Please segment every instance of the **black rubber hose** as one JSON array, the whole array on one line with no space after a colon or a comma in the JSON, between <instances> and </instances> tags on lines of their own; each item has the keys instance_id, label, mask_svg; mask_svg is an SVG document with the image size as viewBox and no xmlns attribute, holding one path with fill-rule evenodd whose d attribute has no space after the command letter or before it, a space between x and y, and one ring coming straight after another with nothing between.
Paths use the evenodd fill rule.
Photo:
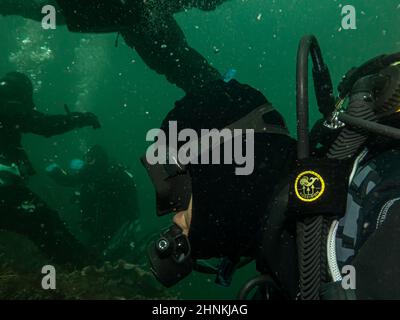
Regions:
<instances>
[{"instance_id":1,"label":"black rubber hose","mask_svg":"<svg viewBox=\"0 0 400 320\"><path fill-rule=\"evenodd\" d=\"M319 105L321 111L324 110L324 114L329 113L323 105L326 104L327 99L321 96L331 95L333 90L328 69L323 60L321 51L317 40L315 36L310 35L303 38L302 39L299 46L297 60L297 73L296 77L297 86L296 90L297 94L297 125L298 147L298 159L300 160L308 158L310 153L309 130L309 94L308 71L309 64L308 61L310 54L313 62L313 66L314 80L317 80L318 84L316 92ZM328 99L333 98L333 95ZM320 82L327 82L324 84Z\"/></svg>"},{"instance_id":2,"label":"black rubber hose","mask_svg":"<svg viewBox=\"0 0 400 320\"><path fill-rule=\"evenodd\" d=\"M314 66L314 83L316 87L321 85L332 86L328 69L324 64L320 48L318 44L317 39L313 36L306 36L300 42L297 59L297 86L296 90L297 94L297 108L298 160L303 160L309 158L310 154L309 127L309 118L308 65L308 59L311 53ZM320 283L324 281L326 276L324 266L320 263L324 256L324 249L322 239L325 239L325 231L324 217L318 216L297 222L297 234L300 278L299 282L300 286L301 299L306 300L318 299ZM323 97L319 98L318 94L324 94L328 92L333 96L333 88L324 89L316 91L318 103L325 103L330 100ZM320 110L324 110L324 106L319 105ZM321 81L315 81L319 76ZM327 78L329 82L325 81Z\"/></svg>"},{"instance_id":3,"label":"black rubber hose","mask_svg":"<svg viewBox=\"0 0 400 320\"><path fill-rule=\"evenodd\" d=\"M267 275L262 275L254 278L248 281L242 288L239 292L237 299L240 300L245 300L250 292L255 288L260 286L269 282L273 283L273 281L271 277Z\"/></svg>"},{"instance_id":4,"label":"black rubber hose","mask_svg":"<svg viewBox=\"0 0 400 320\"><path fill-rule=\"evenodd\" d=\"M300 300L319 300L320 296L320 285L327 280L326 251L325 245L328 232L328 227L329 223L328 218L321 215L305 218L304 221L297 223L298 255L299 259L298 264L299 268Z\"/></svg>"},{"instance_id":5,"label":"black rubber hose","mask_svg":"<svg viewBox=\"0 0 400 320\"><path fill-rule=\"evenodd\" d=\"M349 105L346 112L339 115L339 119L346 123L349 122L350 126L343 129L327 154L327 158L342 160L352 158L366 142L369 136L368 128L380 130L384 133L386 132L380 125L376 123L374 92L382 87L384 83L381 76L378 74L376 75L370 75L360 79L355 83L352 89ZM358 125L352 126L350 123L351 122Z\"/></svg>"},{"instance_id":6,"label":"black rubber hose","mask_svg":"<svg viewBox=\"0 0 400 320\"><path fill-rule=\"evenodd\" d=\"M371 133L375 133L389 138L396 139L400 139L400 129L396 128L370 121L362 119L343 113L338 116L340 121L350 126L360 128L365 130Z\"/></svg>"},{"instance_id":7,"label":"black rubber hose","mask_svg":"<svg viewBox=\"0 0 400 320\"><path fill-rule=\"evenodd\" d=\"M298 154L297 156L299 160L305 159L309 157L310 150L309 135L309 105L308 82L308 61L311 45L313 41L313 37L309 36L302 39L299 47L297 61L297 122Z\"/></svg>"}]
</instances>

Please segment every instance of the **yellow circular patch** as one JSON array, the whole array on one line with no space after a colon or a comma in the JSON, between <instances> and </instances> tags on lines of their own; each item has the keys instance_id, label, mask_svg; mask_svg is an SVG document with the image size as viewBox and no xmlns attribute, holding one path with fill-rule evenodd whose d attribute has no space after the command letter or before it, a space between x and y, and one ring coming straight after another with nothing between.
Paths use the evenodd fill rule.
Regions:
<instances>
[{"instance_id":1,"label":"yellow circular patch","mask_svg":"<svg viewBox=\"0 0 400 320\"><path fill-rule=\"evenodd\" d=\"M321 175L313 171L305 171L298 175L295 182L295 191L296 195L301 201L308 202L313 202L320 198L324 194L325 190L325 184L324 180Z\"/></svg>"}]
</instances>

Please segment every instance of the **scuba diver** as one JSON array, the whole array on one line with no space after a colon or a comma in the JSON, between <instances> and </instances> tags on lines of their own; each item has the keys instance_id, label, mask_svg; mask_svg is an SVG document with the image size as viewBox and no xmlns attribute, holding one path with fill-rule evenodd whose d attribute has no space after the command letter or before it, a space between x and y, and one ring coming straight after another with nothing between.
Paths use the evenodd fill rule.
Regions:
<instances>
[{"instance_id":1,"label":"scuba diver","mask_svg":"<svg viewBox=\"0 0 400 320\"><path fill-rule=\"evenodd\" d=\"M79 159L75 159L71 161L71 170L67 172L54 163L47 168L48 175L58 184L67 187L78 188L74 200L79 204L82 217L81 228L88 246L98 253L103 255L103 251L108 248L116 234L123 229L131 227L138 218L139 213L136 186L133 176L125 167L119 164L112 163L103 147L94 144L86 153L83 161Z\"/></svg>"},{"instance_id":2,"label":"scuba diver","mask_svg":"<svg viewBox=\"0 0 400 320\"><path fill-rule=\"evenodd\" d=\"M252 174L245 176L235 174L235 164L191 165L151 165L144 156L142 160L156 188L158 216L175 212L173 227L163 233L158 241L150 245L149 250L151 264L157 278L166 286L172 286L191 271L193 267L192 259L224 258L217 282L222 284L229 282L230 272L239 263L241 257L253 258L257 252L260 224L265 214L265 208L271 199L273 188L282 176L289 173L291 161L295 156L295 142L290 136L282 116L259 91L233 80L228 81L218 80L186 96L176 103L175 107L164 120L161 129L167 133L169 121L177 121L178 131L187 128L193 129L200 135L202 129L254 129L254 170ZM173 260L183 254L182 263ZM190 258L186 257L190 251Z\"/></svg>"},{"instance_id":3,"label":"scuba diver","mask_svg":"<svg viewBox=\"0 0 400 320\"><path fill-rule=\"evenodd\" d=\"M44 5L53 5L57 10L57 25L66 24L71 32L105 33L115 32L122 36L128 46L135 49L147 65L158 73L166 76L169 82L188 92L220 77L219 72L213 67L194 49L189 46L183 32L174 18L173 14L195 8L207 11L215 10L217 6L227 0L188 0L140 1L136 0L122 1L118 0L104 1L93 0L89 1L73 0L17 0L0 0L0 15L16 15L41 22L44 16L41 12Z\"/></svg>"},{"instance_id":4,"label":"scuba diver","mask_svg":"<svg viewBox=\"0 0 400 320\"><path fill-rule=\"evenodd\" d=\"M148 254L152 270L157 279L167 287L172 286L194 271L217 274L216 283L228 285L235 270L251 259L255 260L259 275L245 284L238 295L238 299L244 299L258 287L254 298L316 300L343 299L400 299L400 250L396 247L400 233L400 170L398 166L400 153L400 112L400 54L382 55L347 73L338 87L339 99L335 99L329 71L315 37L309 36L302 40L299 48L297 70L297 114L298 118L297 147L293 140L282 132L269 132L270 125L282 127L282 118L275 112L263 115L266 130L257 135L258 129L255 121L248 122L247 113L264 102L251 97L257 92L232 80L226 85L215 84L199 96L187 95L167 117L165 121L176 120L182 128L237 128L229 124L240 118L238 127L252 128L256 131L255 152L255 172L248 177L235 176L229 165L173 165L151 164L143 157L143 162L156 189L158 215L174 211L173 226L162 232L158 238L149 244ZM310 134L308 128L308 61L310 54L314 65L313 72L316 97L323 120L317 123ZM200 259L223 258L217 268L206 265ZM346 270L354 271L350 278Z\"/></svg>"},{"instance_id":5,"label":"scuba diver","mask_svg":"<svg viewBox=\"0 0 400 320\"><path fill-rule=\"evenodd\" d=\"M35 173L26 153L22 147L21 140L23 134L30 133L47 137L62 134L75 129L86 127L100 128L100 124L96 116L91 113L85 113L71 112L66 115L47 115L36 110L33 99L33 88L31 80L24 74L16 72L10 72L0 79L0 229L20 234L29 238L50 258L56 263L61 264L70 263L76 266L95 261L93 257L86 250L70 233L55 211L49 208L42 199L28 188L26 184L29 177Z\"/></svg>"}]
</instances>

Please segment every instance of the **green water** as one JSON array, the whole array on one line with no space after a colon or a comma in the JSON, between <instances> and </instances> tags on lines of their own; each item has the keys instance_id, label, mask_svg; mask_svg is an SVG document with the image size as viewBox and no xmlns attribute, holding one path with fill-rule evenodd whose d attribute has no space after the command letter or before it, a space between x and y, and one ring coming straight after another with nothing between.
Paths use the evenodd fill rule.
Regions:
<instances>
[{"instance_id":1,"label":"green water","mask_svg":"<svg viewBox=\"0 0 400 320\"><path fill-rule=\"evenodd\" d=\"M47 31L41 29L40 24L15 17L0 18L0 74L16 69L34 76L36 88L35 99L39 110L51 113L63 113L63 104L68 104L72 110L96 112L103 125L102 130L85 129L49 139L29 135L24 138L24 145L38 173L30 182L32 188L56 209L73 230L77 227L78 213L71 206L65 189L56 186L44 175L44 169L52 160L64 166L69 159L79 157L89 144L99 143L105 146L114 158L130 166L136 177L140 201L142 234L155 231L169 223L168 218L158 219L155 214L154 195L150 182L138 159L146 151L145 135L149 129L158 127L166 114L173 106L174 102L183 96L183 92L149 69L135 52L120 41L118 48L114 46L116 35L86 35L70 33L63 27ZM187 36L189 43L201 53L222 72L232 67L238 70L238 80L261 90L285 117L293 134L295 130L295 61L298 42L303 35L312 33L318 37L335 85L348 69L380 54L400 51L399 23L400 19L400 2L396 0L352 0L348 3L331 0L229 0L215 11L208 13L193 9L175 16ZM193 275L175 288L187 299L204 298L222 299L234 297L237 290L245 280L255 274L255 269L253 264L237 274L231 288L218 288L213 283L214 279L206 276ZM357 11L357 30L341 30L341 5L352 4ZM316 120L319 116L313 103L312 121Z\"/></svg>"}]
</instances>

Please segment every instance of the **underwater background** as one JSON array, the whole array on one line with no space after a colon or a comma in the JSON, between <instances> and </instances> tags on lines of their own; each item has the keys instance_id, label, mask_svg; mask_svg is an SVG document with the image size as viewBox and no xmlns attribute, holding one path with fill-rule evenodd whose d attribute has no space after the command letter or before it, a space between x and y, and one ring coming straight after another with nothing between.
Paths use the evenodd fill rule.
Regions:
<instances>
[{"instance_id":1,"label":"underwater background","mask_svg":"<svg viewBox=\"0 0 400 320\"><path fill-rule=\"evenodd\" d=\"M78 208L70 203L71 190L58 186L47 177L44 170L50 163L55 162L66 167L71 159L80 158L90 145L99 144L104 146L113 159L128 166L135 175L139 198L140 214L138 237L144 239L169 224L171 217L157 218L155 212L154 192L150 181L139 160L149 144L145 138L148 130L159 127L164 116L183 95L182 91L148 68L135 51L129 48L121 39L115 47L116 34L96 35L72 33L65 27L59 27L55 30L43 30L38 23L15 17L0 17L0 74L15 70L25 72L33 79L35 86L35 101L39 110L51 114L64 113L64 104L68 105L71 111L91 111L98 115L102 124L102 130L84 129L52 138L46 138L29 135L24 136L23 143L37 173L29 182L31 188L53 208L57 210L72 232L78 237L77 231L79 219ZM210 13L193 9L175 16L184 31L190 45L197 50L222 73L231 68L238 70L237 79L260 90L284 116L293 135L295 135L295 73L297 49L300 38L307 34L314 34L318 38L335 85L348 70L380 54L400 51L400 0L350 0L346 2L331 0L229 0ZM255 265L251 264L236 273L231 288L216 287L213 277L194 273L173 289L183 299L233 299L241 285L256 273ZM341 26L341 8L345 5L354 5L357 13L357 30L343 30ZM311 95L311 121L317 120L319 116L314 100ZM151 294L144 291L141 296L150 298ZM24 258L28 262L30 258L28 253Z\"/></svg>"}]
</instances>

